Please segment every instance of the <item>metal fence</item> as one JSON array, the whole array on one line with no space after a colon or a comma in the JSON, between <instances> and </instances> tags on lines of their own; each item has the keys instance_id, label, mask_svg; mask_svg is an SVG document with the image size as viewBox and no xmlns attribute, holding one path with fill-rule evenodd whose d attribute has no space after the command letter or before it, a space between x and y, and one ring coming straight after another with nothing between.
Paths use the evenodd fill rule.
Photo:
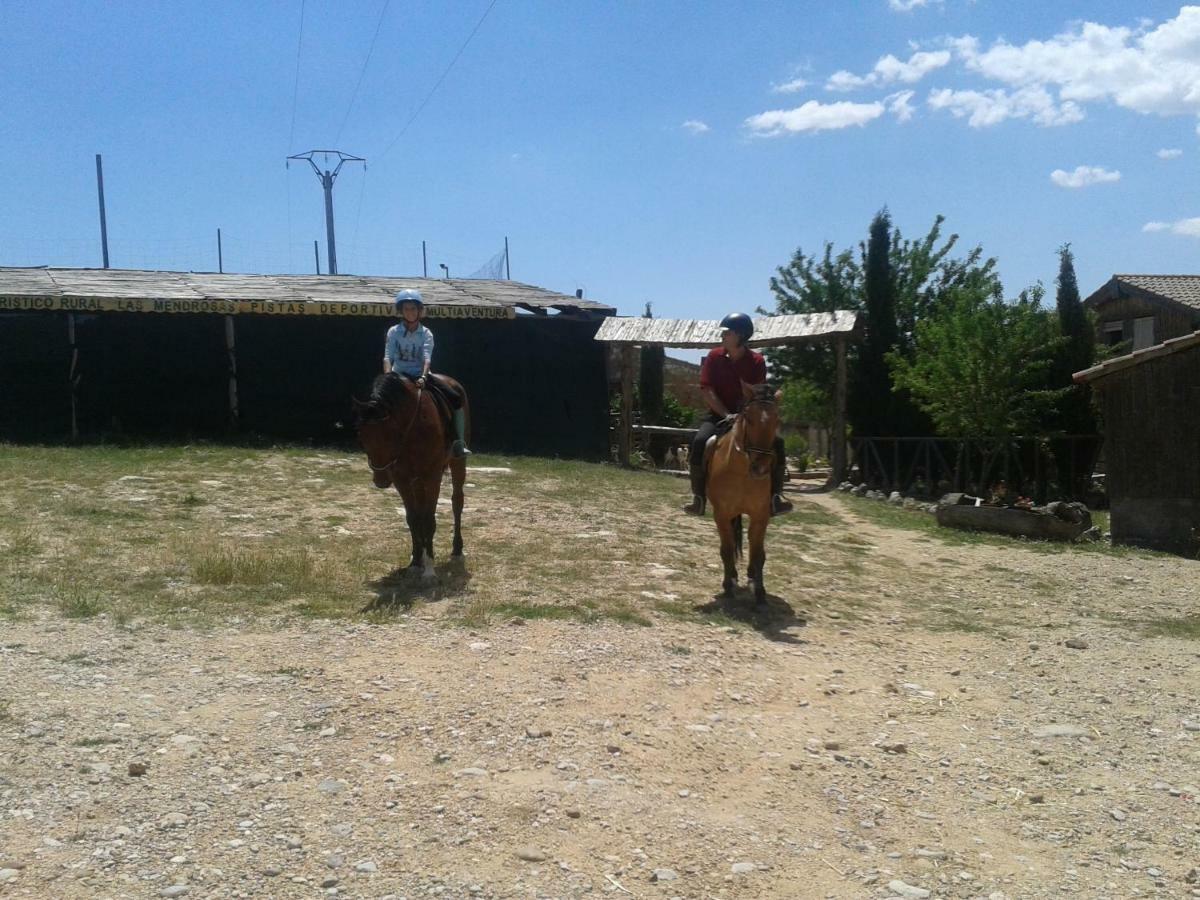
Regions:
<instances>
[{"instance_id":1,"label":"metal fence","mask_svg":"<svg viewBox=\"0 0 1200 900\"><path fill-rule=\"evenodd\" d=\"M1102 442L1099 435L1054 435L987 438L946 439L930 437L867 437L851 439L851 480L877 489L935 497L950 490L986 494L1003 482L1008 492L1028 496L1043 504L1049 499L1086 499L1092 488L1092 476Z\"/></svg>"}]
</instances>

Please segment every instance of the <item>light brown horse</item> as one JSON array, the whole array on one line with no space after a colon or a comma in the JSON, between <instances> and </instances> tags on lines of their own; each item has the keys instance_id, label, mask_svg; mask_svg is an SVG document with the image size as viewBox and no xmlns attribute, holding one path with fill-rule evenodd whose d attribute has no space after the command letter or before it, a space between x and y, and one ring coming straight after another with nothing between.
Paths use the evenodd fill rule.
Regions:
<instances>
[{"instance_id":1,"label":"light brown horse","mask_svg":"<svg viewBox=\"0 0 1200 900\"><path fill-rule=\"evenodd\" d=\"M448 465L452 476L452 506L454 522L452 558L462 558L463 552L461 526L466 468L465 459L451 457L452 430L439 400L430 388L418 386L412 378L393 372L376 377L368 402L354 400L358 439L365 451L375 487L383 489L393 485L402 497L412 541L411 571L420 570L422 579L430 582L435 578L433 542L436 527L435 514L444 471ZM451 389L460 393L469 436L470 413L465 391L454 379L439 374L440 379Z\"/></svg>"},{"instance_id":2,"label":"light brown horse","mask_svg":"<svg viewBox=\"0 0 1200 900\"><path fill-rule=\"evenodd\" d=\"M715 439L715 446L707 463L706 491L721 540L721 555L724 566L723 590L726 597L733 598L737 585L736 561L742 550L742 516L749 516L750 559L747 576L752 588L756 606L766 608L766 591L762 580L765 557L765 534L771 515L771 490L770 475L773 462L773 448L778 427L778 395L767 384L751 385L743 383L744 404L731 430Z\"/></svg>"}]
</instances>

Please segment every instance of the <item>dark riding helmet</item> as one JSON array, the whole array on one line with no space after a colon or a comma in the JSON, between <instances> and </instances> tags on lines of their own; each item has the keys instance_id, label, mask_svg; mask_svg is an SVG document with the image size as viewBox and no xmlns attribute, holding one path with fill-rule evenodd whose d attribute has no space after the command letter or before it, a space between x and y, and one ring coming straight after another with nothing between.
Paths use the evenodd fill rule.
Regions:
<instances>
[{"instance_id":1,"label":"dark riding helmet","mask_svg":"<svg viewBox=\"0 0 1200 900\"><path fill-rule=\"evenodd\" d=\"M727 315L721 320L720 325L721 330L731 330L739 335L743 343L748 342L754 333L754 327L752 319L747 315L740 312L735 312Z\"/></svg>"},{"instance_id":2,"label":"dark riding helmet","mask_svg":"<svg viewBox=\"0 0 1200 900\"><path fill-rule=\"evenodd\" d=\"M394 303L395 310L399 311L405 302L411 302L415 304L419 310L423 310L423 302L421 293L417 290L413 289L403 289L395 294Z\"/></svg>"}]
</instances>

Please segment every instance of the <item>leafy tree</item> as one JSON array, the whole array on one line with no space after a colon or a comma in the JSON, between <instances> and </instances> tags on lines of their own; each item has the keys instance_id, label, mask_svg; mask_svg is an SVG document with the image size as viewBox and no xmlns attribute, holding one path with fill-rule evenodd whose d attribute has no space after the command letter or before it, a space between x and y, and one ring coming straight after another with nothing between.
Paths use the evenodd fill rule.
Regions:
<instances>
[{"instance_id":1,"label":"leafy tree","mask_svg":"<svg viewBox=\"0 0 1200 900\"><path fill-rule=\"evenodd\" d=\"M948 437L1016 435L1040 430L1046 416L1060 399L1063 391L1046 389L1048 374L1061 343L1055 321L1041 305L1043 294L1040 285L1024 292L1011 304L993 293L985 284L955 286L942 297L939 309L916 323L911 358L895 351L888 357L896 384L908 390L935 424L938 434Z\"/></svg>"},{"instance_id":2,"label":"leafy tree","mask_svg":"<svg viewBox=\"0 0 1200 900\"><path fill-rule=\"evenodd\" d=\"M885 313L876 326L884 330L884 356L893 349L906 356L911 352L915 324L935 310L949 291L966 286L1001 294L994 259L985 259L978 245L963 258L950 258L959 236L942 237L943 216L938 216L927 233L917 240L905 239L884 209L872 224L872 232L881 251L885 240L893 325ZM850 310L865 312L870 242L837 253L832 243L827 242L820 257L810 256L798 248L787 265L779 267L769 283L776 302L773 310L759 309L759 313L798 314ZM797 420L831 426L833 421L836 366L832 346L812 343L768 350L773 376L782 380L800 399L805 415ZM912 403L903 400L887 413L893 433L911 435L928 433L931 425ZM857 386L863 347L850 344L848 364ZM879 356L873 362L876 380L885 385L880 394L890 394L893 386L879 377ZM877 276L886 268L877 264Z\"/></svg>"},{"instance_id":3,"label":"leafy tree","mask_svg":"<svg viewBox=\"0 0 1200 900\"><path fill-rule=\"evenodd\" d=\"M1056 305L1059 328L1063 341L1055 360L1052 377L1053 387L1065 388L1066 392L1060 405L1056 424L1061 431L1070 434L1094 434L1097 425L1091 402L1091 389L1085 385L1074 385L1072 378L1074 373L1090 367L1096 360L1095 328L1080 298L1070 245L1065 243L1059 250L1059 272L1057 280Z\"/></svg>"}]
</instances>

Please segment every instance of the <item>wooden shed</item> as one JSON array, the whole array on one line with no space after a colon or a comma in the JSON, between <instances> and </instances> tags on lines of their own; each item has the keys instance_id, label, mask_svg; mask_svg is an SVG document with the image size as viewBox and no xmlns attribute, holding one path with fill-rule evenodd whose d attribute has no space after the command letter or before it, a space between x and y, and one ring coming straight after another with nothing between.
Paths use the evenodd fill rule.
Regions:
<instances>
[{"instance_id":1,"label":"wooden shed","mask_svg":"<svg viewBox=\"0 0 1200 900\"><path fill-rule=\"evenodd\" d=\"M1200 546L1200 404L1200 331L1110 360L1074 375L1075 382L1092 385L1104 414L1106 481L1111 511L1111 531L1114 542L1185 554L1193 557Z\"/></svg>"},{"instance_id":2,"label":"wooden shed","mask_svg":"<svg viewBox=\"0 0 1200 900\"><path fill-rule=\"evenodd\" d=\"M1153 275L1117 274L1084 301L1084 305L1095 314L1097 321L1097 342L1109 346L1128 344L1131 350L1137 351L1191 333L1200 327L1200 275Z\"/></svg>"},{"instance_id":3,"label":"wooden shed","mask_svg":"<svg viewBox=\"0 0 1200 900\"><path fill-rule=\"evenodd\" d=\"M351 395L363 396L381 366L386 329L395 321L392 297L402 287L421 290L436 341L434 368L461 379L471 396L474 447L485 450L603 460L608 453L606 364L603 349L592 339L602 320L616 313L613 307L514 281L343 276L254 275L102 269L0 268L0 435L0 439L47 440L119 434L175 440L251 436L297 441L331 442L346 438L337 426L348 419Z\"/></svg>"}]
</instances>

